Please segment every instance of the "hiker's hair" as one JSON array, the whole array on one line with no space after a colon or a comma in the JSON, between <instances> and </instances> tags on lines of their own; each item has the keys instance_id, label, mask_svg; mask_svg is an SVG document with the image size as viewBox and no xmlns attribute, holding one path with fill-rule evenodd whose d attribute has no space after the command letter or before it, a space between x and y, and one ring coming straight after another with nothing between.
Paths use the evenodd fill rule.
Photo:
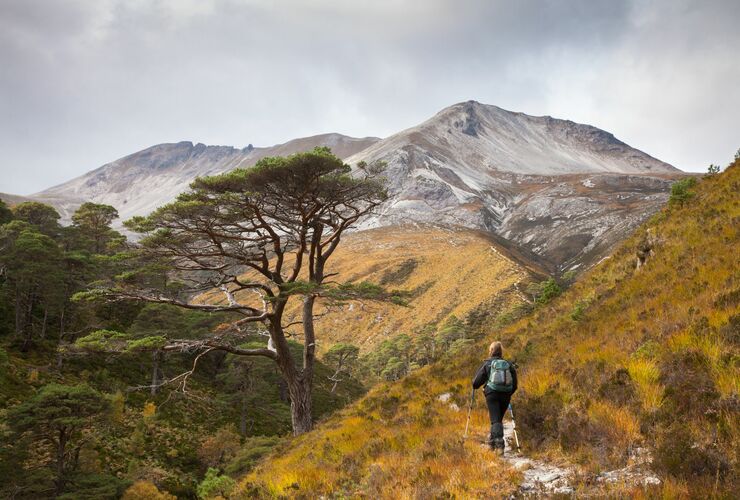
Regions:
<instances>
[{"instance_id":1,"label":"hiker's hair","mask_svg":"<svg viewBox=\"0 0 740 500\"><path fill-rule=\"evenodd\" d=\"M495 341L490 344L489 349L489 357L502 357L502 346L501 342L497 341Z\"/></svg>"}]
</instances>

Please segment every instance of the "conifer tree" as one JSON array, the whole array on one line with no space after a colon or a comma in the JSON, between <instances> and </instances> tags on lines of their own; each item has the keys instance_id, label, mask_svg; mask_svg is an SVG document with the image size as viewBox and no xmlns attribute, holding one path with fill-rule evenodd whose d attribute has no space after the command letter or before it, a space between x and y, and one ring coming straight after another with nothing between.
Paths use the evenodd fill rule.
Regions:
<instances>
[{"instance_id":1,"label":"conifer tree","mask_svg":"<svg viewBox=\"0 0 740 500\"><path fill-rule=\"evenodd\" d=\"M290 396L293 429L296 435L312 429L312 390L316 345L314 310L317 298L340 301L362 298L377 300L396 300L379 287L365 283L357 285L331 283L327 264L345 233L387 197L379 176L382 166L361 164L357 175L327 148L317 148L310 152L285 157L263 158L254 168L234 170L225 174L198 179L191 184L191 190L146 217L136 217L126 223L127 227L142 234L141 248L134 254L140 265L138 270L121 276L115 283L88 296L169 304L193 310L230 313L239 317L230 326L199 339L168 339L156 347L166 351L180 350L205 352L220 350L242 356L263 356L276 363L287 385ZM240 332L253 322L263 324L270 341L265 346L244 348L239 345ZM290 351L286 329L288 323L297 323L303 342L302 359L298 360ZM297 298L302 302L300 321L294 322L284 318L286 305ZM221 301L206 300L198 294L218 289Z\"/></svg>"},{"instance_id":2,"label":"conifer tree","mask_svg":"<svg viewBox=\"0 0 740 500\"><path fill-rule=\"evenodd\" d=\"M40 389L38 393L23 403L9 410L8 422L12 431L18 435L19 439L26 434L30 436L31 442L49 449L46 465L52 471L54 487L53 491L56 497L65 491L65 487L78 467L80 452L86 442L84 432L104 417L108 402L95 390L85 385L71 386L48 384Z\"/></svg>"}]
</instances>

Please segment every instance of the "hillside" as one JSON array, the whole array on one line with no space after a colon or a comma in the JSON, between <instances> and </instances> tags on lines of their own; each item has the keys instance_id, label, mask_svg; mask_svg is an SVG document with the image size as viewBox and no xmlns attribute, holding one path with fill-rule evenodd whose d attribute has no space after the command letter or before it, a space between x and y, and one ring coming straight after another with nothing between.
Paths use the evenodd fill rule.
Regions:
<instances>
[{"instance_id":1,"label":"hillside","mask_svg":"<svg viewBox=\"0 0 740 500\"><path fill-rule=\"evenodd\" d=\"M345 237L330 261L329 272L337 274L336 281L358 283L366 281L409 294L407 307L370 301L336 305L320 302L316 324L319 352L323 353L337 342L355 343L366 354L384 340L400 333L411 334L427 326L437 326L452 316L490 326L497 318L517 305L530 300L524 293L529 283L545 275L542 271L527 267L484 234L468 230L428 226L392 226L352 233ZM300 319L300 302L289 306L285 319L288 324ZM219 303L224 300L222 292L217 291L203 295L204 302Z\"/></svg>"},{"instance_id":2,"label":"hillside","mask_svg":"<svg viewBox=\"0 0 740 500\"><path fill-rule=\"evenodd\" d=\"M355 343L366 350L392 335L400 333L411 334L427 325L440 324L453 315L463 320L485 304L488 323L526 299L523 292L533 277L533 272L514 260L484 234L458 229L402 226L370 230L349 235L332 258L330 270L338 273L339 279L355 282L368 281L411 293L408 308L387 304L362 303L330 309L317 321L317 330L322 340L321 351L336 341Z\"/></svg>"},{"instance_id":3,"label":"hillside","mask_svg":"<svg viewBox=\"0 0 740 500\"><path fill-rule=\"evenodd\" d=\"M4 201L7 205L11 207L24 202L29 201L33 201L30 197L16 195L5 193L0 193L0 200Z\"/></svg>"},{"instance_id":4,"label":"hillside","mask_svg":"<svg viewBox=\"0 0 740 500\"><path fill-rule=\"evenodd\" d=\"M533 313L499 331L486 331L487 338L466 353L426 367L399 381L376 386L365 398L324 422L316 431L292 440L240 483L244 496L314 497L319 495L397 498L453 496L506 496L515 491L523 476L480 445L488 418L478 397L472 421L475 439L462 440L466 414L436 399L444 393L451 393L451 402L464 409L469 399L470 378L483 356L483 346L496 337L504 342L505 355L518 361L521 385L513 400L525 453L558 463L569 462L577 468L576 493L621 496L636 494L640 487L630 483L596 483L597 471L624 467L640 448L652 455L652 468L661 476L663 496L731 496L738 489L739 411L738 402L740 371L738 360L740 263L738 257L740 206L740 158L723 173L700 181L686 200L666 207L618 247L612 256L587 273L561 297L537 308Z\"/></svg>"}]
</instances>

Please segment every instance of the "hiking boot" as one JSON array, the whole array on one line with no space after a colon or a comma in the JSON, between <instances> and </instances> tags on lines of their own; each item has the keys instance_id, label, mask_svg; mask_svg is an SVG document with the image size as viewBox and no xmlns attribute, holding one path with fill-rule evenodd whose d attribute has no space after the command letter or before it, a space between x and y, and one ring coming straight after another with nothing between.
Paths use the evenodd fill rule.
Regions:
<instances>
[{"instance_id":1,"label":"hiking boot","mask_svg":"<svg viewBox=\"0 0 740 500\"><path fill-rule=\"evenodd\" d=\"M489 444L491 447L491 449L500 454L502 454L505 446L504 439L504 429L502 423L495 423L491 425L491 431L489 435Z\"/></svg>"},{"instance_id":2,"label":"hiking boot","mask_svg":"<svg viewBox=\"0 0 740 500\"><path fill-rule=\"evenodd\" d=\"M495 438L493 441L492 445L491 445L493 450L497 453L502 456L504 455L505 447L505 443L503 438Z\"/></svg>"},{"instance_id":3,"label":"hiking boot","mask_svg":"<svg viewBox=\"0 0 740 500\"><path fill-rule=\"evenodd\" d=\"M486 443L491 449L495 451L496 450L495 439L492 435L489 434L488 438L486 439Z\"/></svg>"}]
</instances>

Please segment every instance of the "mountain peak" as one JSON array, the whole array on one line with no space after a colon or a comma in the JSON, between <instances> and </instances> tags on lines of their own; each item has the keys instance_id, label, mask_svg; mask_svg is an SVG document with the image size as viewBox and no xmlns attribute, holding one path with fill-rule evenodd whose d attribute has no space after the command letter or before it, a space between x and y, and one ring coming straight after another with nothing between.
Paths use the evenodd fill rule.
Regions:
<instances>
[{"instance_id":1,"label":"mountain peak","mask_svg":"<svg viewBox=\"0 0 740 500\"><path fill-rule=\"evenodd\" d=\"M651 174L678 172L675 168L625 144L610 133L592 126L546 116L534 116L468 100L445 108L421 124L388 137L350 159L370 161L391 155L396 151L419 147L433 151L430 161L441 163L454 170L472 170L483 174L494 171L530 175L555 175L593 173Z\"/></svg>"},{"instance_id":2,"label":"mountain peak","mask_svg":"<svg viewBox=\"0 0 740 500\"><path fill-rule=\"evenodd\" d=\"M661 177L679 172L673 167L627 145L610 133L592 126L545 116L532 116L473 101L464 101L445 108L423 123L388 137L346 160L350 163L385 161L391 198L368 225L386 225L410 222L454 225L486 230L536 254L541 260L558 269L574 268L600 258L608 246L663 203L670 183ZM604 227L620 226L605 236Z\"/></svg>"}]
</instances>

